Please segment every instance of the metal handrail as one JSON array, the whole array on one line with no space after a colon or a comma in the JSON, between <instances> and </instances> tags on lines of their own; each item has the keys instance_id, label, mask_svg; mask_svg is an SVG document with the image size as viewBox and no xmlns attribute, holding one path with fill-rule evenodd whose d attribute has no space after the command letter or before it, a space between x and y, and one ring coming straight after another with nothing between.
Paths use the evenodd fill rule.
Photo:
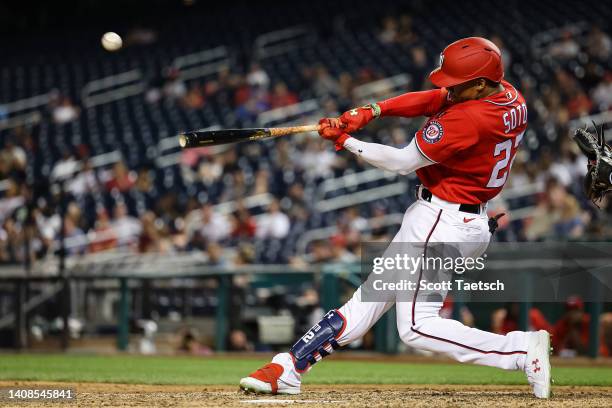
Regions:
<instances>
[{"instance_id":1,"label":"metal handrail","mask_svg":"<svg viewBox=\"0 0 612 408\"><path fill-rule=\"evenodd\" d=\"M320 212L326 212L348 207L389 197L401 195L408 191L408 184L404 181L400 181L382 186L368 189L320 201L314 207Z\"/></svg>"},{"instance_id":2,"label":"metal handrail","mask_svg":"<svg viewBox=\"0 0 612 408\"><path fill-rule=\"evenodd\" d=\"M398 175L394 173L375 168L370 169L359 172L347 174L339 177L328 179L319 185L315 194L316 198L316 201L320 201L324 200L326 193L340 189L352 187L362 184L385 179L389 180L396 179Z\"/></svg>"},{"instance_id":3,"label":"metal handrail","mask_svg":"<svg viewBox=\"0 0 612 408\"><path fill-rule=\"evenodd\" d=\"M0 103L0 107L9 114L31 109L46 105L48 104L52 97L52 93L46 93L44 94L38 95L26 98L11 102L4 103Z\"/></svg>"},{"instance_id":4,"label":"metal handrail","mask_svg":"<svg viewBox=\"0 0 612 408\"><path fill-rule=\"evenodd\" d=\"M83 105L87 108L121 99L142 93L146 88L143 76L139 68L126 72L94 80L89 82L83 87L81 92Z\"/></svg>"},{"instance_id":5,"label":"metal handrail","mask_svg":"<svg viewBox=\"0 0 612 408\"><path fill-rule=\"evenodd\" d=\"M309 230L299 238L296 244L296 252L299 254L305 254L309 244L314 241L328 238L335 234L338 230L336 226L329 226L331 227L326 227ZM374 226L373 218L367 219L368 226L364 231L371 231L372 227L377 227L381 226L385 227L393 225L398 225L402 222L404 214L402 213L394 213L383 216L381 219L377 219L377 224Z\"/></svg>"},{"instance_id":6,"label":"metal handrail","mask_svg":"<svg viewBox=\"0 0 612 408\"><path fill-rule=\"evenodd\" d=\"M260 125L265 127L280 122L288 122L290 117L302 116L319 111L321 109L319 103L316 99L311 99L286 106L266 111L259 114L257 120Z\"/></svg>"},{"instance_id":7,"label":"metal handrail","mask_svg":"<svg viewBox=\"0 0 612 408\"><path fill-rule=\"evenodd\" d=\"M298 26L265 33L259 36L255 39L254 46L254 54L259 60L274 56L280 55L295 48L297 42L299 41L300 37L309 40L314 40L316 37L316 31L310 27L304 26Z\"/></svg>"},{"instance_id":8,"label":"metal handrail","mask_svg":"<svg viewBox=\"0 0 612 408\"><path fill-rule=\"evenodd\" d=\"M220 46L215 48L201 51L177 57L172 61L172 66L180 71L180 79L187 80L198 78L217 73L228 67L232 61L227 47Z\"/></svg>"},{"instance_id":9,"label":"metal handrail","mask_svg":"<svg viewBox=\"0 0 612 408\"><path fill-rule=\"evenodd\" d=\"M587 22L581 21L558 28L551 29L540 32L532 36L531 44L531 48L534 55L541 55L543 47L553 41L560 39L564 33L569 32L573 34L577 34L588 30L592 26Z\"/></svg>"},{"instance_id":10,"label":"metal handrail","mask_svg":"<svg viewBox=\"0 0 612 408\"><path fill-rule=\"evenodd\" d=\"M384 92L384 97L392 97L402 92L405 87L411 82L411 76L406 74L397 75L370 82L354 88L353 93L354 97L364 102L370 102L370 100L376 96L381 96Z\"/></svg>"},{"instance_id":11,"label":"metal handrail","mask_svg":"<svg viewBox=\"0 0 612 408\"><path fill-rule=\"evenodd\" d=\"M612 122L612 111L607 111L596 114L581 117L570 121L569 124L569 129L572 133L578 128L587 126L590 127L593 125L593 122L598 125L607 124Z\"/></svg>"}]
</instances>

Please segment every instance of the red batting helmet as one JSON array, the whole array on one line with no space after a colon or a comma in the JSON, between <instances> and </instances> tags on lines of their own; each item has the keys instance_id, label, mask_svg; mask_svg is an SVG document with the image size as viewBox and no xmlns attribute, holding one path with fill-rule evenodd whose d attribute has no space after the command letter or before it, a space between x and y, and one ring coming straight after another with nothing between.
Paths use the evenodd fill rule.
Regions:
<instances>
[{"instance_id":1,"label":"red batting helmet","mask_svg":"<svg viewBox=\"0 0 612 408\"><path fill-rule=\"evenodd\" d=\"M498 47L492 42L486 39L479 37L468 37L454 42L446 47L440 55L440 67L431 72L429 76L430 81L435 85L439 87L448 87L453 86L478 78L486 78L497 83L503 78L504 74L501 58L501 53Z\"/></svg>"}]
</instances>

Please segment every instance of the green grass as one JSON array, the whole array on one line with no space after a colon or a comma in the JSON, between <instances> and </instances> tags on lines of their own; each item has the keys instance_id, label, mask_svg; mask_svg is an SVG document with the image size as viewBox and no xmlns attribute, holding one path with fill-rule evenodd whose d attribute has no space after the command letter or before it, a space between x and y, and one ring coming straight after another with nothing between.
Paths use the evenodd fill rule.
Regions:
<instances>
[{"instance_id":1,"label":"green grass","mask_svg":"<svg viewBox=\"0 0 612 408\"><path fill-rule=\"evenodd\" d=\"M101 356L95 355L28 354L0 355L0 380L21 380L163 384L205 385L222 384L236 384L239 379L267 361L262 359L186 357ZM526 384L524 373L464 364L437 364L380 362L331 360L316 365L310 374L305 377L305 384L359 384ZM582 366L552 368L556 385L585 385L612 386L612 367L597 367Z\"/></svg>"}]
</instances>

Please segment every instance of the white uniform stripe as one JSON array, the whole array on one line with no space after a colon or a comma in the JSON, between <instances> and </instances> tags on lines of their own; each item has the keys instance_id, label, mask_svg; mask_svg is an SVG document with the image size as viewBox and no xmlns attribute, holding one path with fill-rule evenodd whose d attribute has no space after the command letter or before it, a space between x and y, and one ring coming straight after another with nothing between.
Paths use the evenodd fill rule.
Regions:
<instances>
[{"instance_id":1,"label":"white uniform stripe","mask_svg":"<svg viewBox=\"0 0 612 408\"><path fill-rule=\"evenodd\" d=\"M418 137L418 133L420 132L416 132L415 135L415 144L418 150L424 158L435 164L438 163L427 156L422 150L419 145L418 140L416 140Z\"/></svg>"},{"instance_id":2,"label":"white uniform stripe","mask_svg":"<svg viewBox=\"0 0 612 408\"><path fill-rule=\"evenodd\" d=\"M500 106L505 106L510 104L516 101L518 97L518 92L514 91L514 96L512 100L508 102L502 103L496 102L489 100L484 100L482 101L487 102ZM510 92L509 90L508 92Z\"/></svg>"}]
</instances>

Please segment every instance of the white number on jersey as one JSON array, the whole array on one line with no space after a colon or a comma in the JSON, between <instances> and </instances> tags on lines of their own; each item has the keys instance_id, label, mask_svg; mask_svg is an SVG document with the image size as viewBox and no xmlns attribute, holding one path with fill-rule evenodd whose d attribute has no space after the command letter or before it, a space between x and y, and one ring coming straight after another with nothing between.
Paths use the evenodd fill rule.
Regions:
<instances>
[{"instance_id":1,"label":"white number on jersey","mask_svg":"<svg viewBox=\"0 0 612 408\"><path fill-rule=\"evenodd\" d=\"M498 188L503 186L506 180L515 157L512 157L512 162L509 161L512 155L512 147L513 149L512 139L508 139L503 142L498 143L495 147L494 152L494 157L500 156L503 151L503 156L496 163L494 167L487 186L489 188ZM524 134L524 130L514 139L514 149L516 150L522 139Z\"/></svg>"}]
</instances>

